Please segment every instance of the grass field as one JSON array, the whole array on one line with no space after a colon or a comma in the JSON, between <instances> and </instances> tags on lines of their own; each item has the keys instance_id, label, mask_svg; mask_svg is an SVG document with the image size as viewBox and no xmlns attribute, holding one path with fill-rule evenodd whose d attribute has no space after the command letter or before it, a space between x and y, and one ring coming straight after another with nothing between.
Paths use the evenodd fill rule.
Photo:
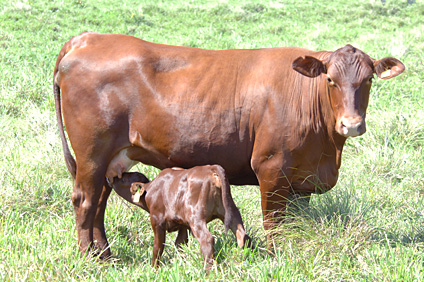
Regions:
<instances>
[{"instance_id":1,"label":"grass field","mask_svg":"<svg viewBox=\"0 0 424 282\"><path fill-rule=\"evenodd\" d=\"M255 281L424 281L424 24L424 4L422 0L412 1L343 0L329 1L257 1L251 0L189 1L81 0L59 1L35 0L30 1L0 0L0 281L174 281L206 280ZM59 51L65 42L83 31L130 34L153 42L213 49L297 46L318 50L333 50L350 43L377 59L387 56L393 56L403 61L407 68L404 74L388 81L376 80L372 87L367 120L367 133L360 137L349 139L344 150L339 182L330 192L312 197L309 209L293 213L293 219L280 227L280 242L272 253L267 251L260 209L259 188L252 186L232 187L235 201L240 210L249 233L258 245L255 249L238 250L233 234L224 234L221 222L212 222L209 226L215 237L216 264L208 274L204 271L198 243L193 238L181 253L172 244L175 234L168 237L161 269L154 270L150 268L153 237L147 213L127 204L114 193L109 200L106 218L106 228L114 259L106 262L93 258L82 258L78 252L73 209L70 200L72 181L64 162L54 112L52 85L53 68ZM139 165L135 168L152 178L159 172L155 168Z\"/></svg>"}]
</instances>

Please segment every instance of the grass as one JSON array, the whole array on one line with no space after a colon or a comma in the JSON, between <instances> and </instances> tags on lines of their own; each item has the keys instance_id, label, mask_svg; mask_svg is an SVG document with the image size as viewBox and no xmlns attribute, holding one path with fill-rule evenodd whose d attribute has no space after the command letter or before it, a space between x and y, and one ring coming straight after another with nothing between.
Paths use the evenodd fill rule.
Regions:
<instances>
[{"instance_id":1,"label":"grass","mask_svg":"<svg viewBox=\"0 0 424 282\"><path fill-rule=\"evenodd\" d=\"M424 281L424 275L424 88L424 54L423 2L392 1L362 0L354 3L344 0L330 1L256 1L252 0L232 1L132 1L84 1L80 0L60 1L33 0L13 1L0 0L0 277L2 281L142 281L148 280L179 281L193 280L274 281ZM350 43L377 59L391 55L403 61L407 67L405 74L388 81L376 80L372 88L367 119L368 132L361 137L349 139L344 149L339 181L335 188L323 195L313 195L309 208L296 210L287 222L279 227L279 242L272 253L267 251L260 209L259 191L257 187L232 187L235 201L241 212L247 229L257 245L256 249L237 249L233 234L225 234L221 222L212 222L209 226L216 239L215 253L217 262L209 273L204 271L198 244L193 238L181 253L172 245L175 234L168 236L162 267L157 271L150 268L153 237L147 213L127 204L114 194L110 198L106 212L106 229L115 259L108 262L82 257L78 253L73 210L70 198L72 182L64 164L55 118L52 88L52 74L57 55L64 42L83 31L130 34L153 42L215 49L296 46L319 50L333 50ZM136 169L153 178L159 170L139 164Z\"/></svg>"}]
</instances>

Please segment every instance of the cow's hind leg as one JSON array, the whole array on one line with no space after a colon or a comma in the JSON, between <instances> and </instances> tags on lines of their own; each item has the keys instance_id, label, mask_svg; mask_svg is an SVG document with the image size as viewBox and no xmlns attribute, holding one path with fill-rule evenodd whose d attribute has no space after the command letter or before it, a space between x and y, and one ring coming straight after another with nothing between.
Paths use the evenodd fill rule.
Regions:
<instances>
[{"instance_id":1,"label":"cow's hind leg","mask_svg":"<svg viewBox=\"0 0 424 282\"><path fill-rule=\"evenodd\" d=\"M74 208L79 246L80 251L84 253L88 251L92 251L94 240L94 230L96 230L96 240L101 239L102 247L103 249L107 242L104 230L104 224L99 222L100 218L103 221L104 215L105 202L110 191L103 191L104 181L104 170L100 169L90 162L82 163L81 161L77 163L77 172L73 192L71 196ZM103 203L99 204L101 198L103 198Z\"/></svg>"},{"instance_id":2,"label":"cow's hind leg","mask_svg":"<svg viewBox=\"0 0 424 282\"><path fill-rule=\"evenodd\" d=\"M99 199L96 213L94 221L93 232L93 237L96 249L100 252L100 257L105 259L110 257L111 253L107 239L106 235L104 222L105 212L107 201L111 192L112 188L106 180L106 177L105 179L102 192ZM120 179L116 177L114 179L117 184L122 184L122 189L127 190L118 192L128 192L127 194L132 195L129 191L130 186L132 182L140 182L145 183L149 182L146 176L140 173L136 172L130 173L124 173L122 178ZM128 198L124 197L126 200L130 201ZM140 203L136 203L134 204L140 205Z\"/></svg>"},{"instance_id":3,"label":"cow's hind leg","mask_svg":"<svg viewBox=\"0 0 424 282\"><path fill-rule=\"evenodd\" d=\"M94 221L93 232L93 237L96 249L100 252L100 257L106 259L110 257L111 253L107 239L105 231L104 218L107 201L112 189L105 181L98 203L97 209Z\"/></svg>"}]
</instances>

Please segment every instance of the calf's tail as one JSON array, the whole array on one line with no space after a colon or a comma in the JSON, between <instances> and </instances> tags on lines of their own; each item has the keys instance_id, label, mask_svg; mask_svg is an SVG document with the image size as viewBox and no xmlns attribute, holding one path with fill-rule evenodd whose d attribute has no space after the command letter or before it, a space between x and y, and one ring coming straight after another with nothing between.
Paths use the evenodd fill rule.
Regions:
<instances>
[{"instance_id":1,"label":"calf's tail","mask_svg":"<svg viewBox=\"0 0 424 282\"><path fill-rule=\"evenodd\" d=\"M56 117L59 129L60 136L66 164L68 170L72 176L75 181L76 175L76 162L70 151L65 135L62 116L61 103L60 88L58 80L58 72L59 64L62 59L66 54L69 49L71 41L68 41L62 48L58 56L54 70L53 81L54 98L55 102Z\"/></svg>"},{"instance_id":2,"label":"calf's tail","mask_svg":"<svg viewBox=\"0 0 424 282\"><path fill-rule=\"evenodd\" d=\"M251 239L246 233L244 227L241 215L232 198L230 185L225 173L225 171L221 166L215 165L213 169L219 179L221 184L221 188L222 202L224 207L225 213L224 222L225 230L231 229L237 238L237 242L239 247L243 247L247 241L250 246Z\"/></svg>"}]
</instances>

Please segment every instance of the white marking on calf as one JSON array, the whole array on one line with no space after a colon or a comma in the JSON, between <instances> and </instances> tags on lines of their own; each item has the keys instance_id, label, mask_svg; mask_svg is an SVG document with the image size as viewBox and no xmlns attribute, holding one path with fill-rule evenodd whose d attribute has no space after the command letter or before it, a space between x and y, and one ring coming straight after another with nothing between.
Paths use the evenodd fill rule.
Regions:
<instances>
[{"instance_id":1,"label":"white marking on calf","mask_svg":"<svg viewBox=\"0 0 424 282\"><path fill-rule=\"evenodd\" d=\"M132 194L132 198L133 202L139 203L140 201L141 196L144 194L145 190L145 189L141 183L139 186L138 184L139 189L133 196Z\"/></svg>"},{"instance_id":2,"label":"white marking on calf","mask_svg":"<svg viewBox=\"0 0 424 282\"><path fill-rule=\"evenodd\" d=\"M218 174L216 173L214 173L212 174L213 182L214 183L216 187L222 187L221 179L220 178Z\"/></svg>"}]
</instances>

